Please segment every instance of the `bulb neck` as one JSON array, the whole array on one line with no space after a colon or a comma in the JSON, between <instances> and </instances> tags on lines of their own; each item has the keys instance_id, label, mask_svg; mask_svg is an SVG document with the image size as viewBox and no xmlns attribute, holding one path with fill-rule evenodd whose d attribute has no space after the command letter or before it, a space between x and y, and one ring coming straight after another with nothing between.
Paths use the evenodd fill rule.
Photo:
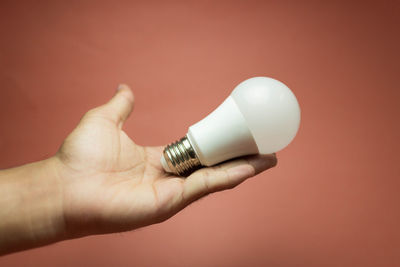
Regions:
<instances>
[{"instance_id":1,"label":"bulb neck","mask_svg":"<svg viewBox=\"0 0 400 267\"><path fill-rule=\"evenodd\" d=\"M163 166L167 171L181 176L187 176L202 166L198 157L197 156L195 150L186 135L178 141L170 144L165 147L163 153L163 157L167 166Z\"/></svg>"}]
</instances>

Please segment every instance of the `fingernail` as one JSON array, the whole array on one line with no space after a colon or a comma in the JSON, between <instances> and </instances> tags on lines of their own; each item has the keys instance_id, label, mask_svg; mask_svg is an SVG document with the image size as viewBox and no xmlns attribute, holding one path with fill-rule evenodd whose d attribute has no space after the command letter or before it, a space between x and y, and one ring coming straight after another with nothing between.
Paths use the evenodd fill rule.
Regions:
<instances>
[{"instance_id":1,"label":"fingernail","mask_svg":"<svg viewBox=\"0 0 400 267\"><path fill-rule=\"evenodd\" d=\"M277 159L275 155L270 155L266 156L255 156L248 159L250 165L252 165L255 170L256 174L257 174L265 170L273 167L276 166L277 162Z\"/></svg>"},{"instance_id":2,"label":"fingernail","mask_svg":"<svg viewBox=\"0 0 400 267\"><path fill-rule=\"evenodd\" d=\"M121 84L119 84L117 88L116 92L119 92L122 88L123 90L123 85Z\"/></svg>"}]
</instances>

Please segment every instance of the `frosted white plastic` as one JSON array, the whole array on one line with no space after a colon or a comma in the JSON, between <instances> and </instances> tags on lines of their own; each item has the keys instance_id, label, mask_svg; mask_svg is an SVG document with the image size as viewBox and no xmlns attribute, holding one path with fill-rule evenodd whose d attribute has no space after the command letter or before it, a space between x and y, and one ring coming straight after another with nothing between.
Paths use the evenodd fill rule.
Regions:
<instances>
[{"instance_id":1,"label":"frosted white plastic","mask_svg":"<svg viewBox=\"0 0 400 267\"><path fill-rule=\"evenodd\" d=\"M218 108L202 120L190 127L187 136L195 151L202 165L207 166L211 166L220 162L239 156L258 153L258 149L256 144L244 118L241 113L233 98L230 95Z\"/></svg>"},{"instance_id":2,"label":"frosted white plastic","mask_svg":"<svg viewBox=\"0 0 400 267\"><path fill-rule=\"evenodd\" d=\"M244 81L237 86L233 91L231 95L234 99L247 123L261 154L266 154L276 152L286 147L294 138L298 130L300 122L300 109L296 97L288 87L281 82L271 78L261 77L256 77Z\"/></svg>"},{"instance_id":3,"label":"frosted white plastic","mask_svg":"<svg viewBox=\"0 0 400 267\"><path fill-rule=\"evenodd\" d=\"M267 154L279 151L288 145L294 138L298 130L300 122L300 108L296 98L289 88L281 82L271 78L263 77L256 77L244 81L237 86L230 95L219 107L206 117L189 128L187 136L195 151L202 165L207 166L211 166L226 160L245 155L254 154ZM160 161L166 171L170 171L163 156Z\"/></svg>"}]
</instances>

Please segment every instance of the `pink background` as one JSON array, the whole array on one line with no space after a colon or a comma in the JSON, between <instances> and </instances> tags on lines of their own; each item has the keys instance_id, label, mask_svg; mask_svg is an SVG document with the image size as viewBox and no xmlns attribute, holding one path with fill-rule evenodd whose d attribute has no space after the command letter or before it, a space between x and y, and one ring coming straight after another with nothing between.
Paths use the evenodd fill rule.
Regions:
<instances>
[{"instance_id":1,"label":"pink background","mask_svg":"<svg viewBox=\"0 0 400 267\"><path fill-rule=\"evenodd\" d=\"M77 123L86 110L108 101L121 81L133 86L137 101L135 111L124 129L138 144L161 145L182 137L190 125L202 118L222 102L239 82L252 76L265 75L282 80L296 93L302 109L302 124L296 140L280 154L278 167L246 182L234 190L216 194L199 201L164 223L127 233L83 238L10 255L0 258L0 266L308 266L400 266L400 163L399 88L400 2L322 2L184 1L179 2L157 1L92 1L1 1L0 9L0 169L46 158L55 153L62 141Z\"/></svg>"}]
</instances>

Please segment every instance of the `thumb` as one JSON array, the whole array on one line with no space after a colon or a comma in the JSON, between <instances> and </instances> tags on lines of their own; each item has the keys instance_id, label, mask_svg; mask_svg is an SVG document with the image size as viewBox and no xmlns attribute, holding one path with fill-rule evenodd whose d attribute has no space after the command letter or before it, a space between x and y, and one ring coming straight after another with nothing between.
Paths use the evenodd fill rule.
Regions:
<instances>
[{"instance_id":1,"label":"thumb","mask_svg":"<svg viewBox=\"0 0 400 267\"><path fill-rule=\"evenodd\" d=\"M126 119L128 118L131 113L133 109L134 103L134 96L129 86L125 84L120 84L115 95L103 106L103 110L105 114L111 119L121 128Z\"/></svg>"}]
</instances>

